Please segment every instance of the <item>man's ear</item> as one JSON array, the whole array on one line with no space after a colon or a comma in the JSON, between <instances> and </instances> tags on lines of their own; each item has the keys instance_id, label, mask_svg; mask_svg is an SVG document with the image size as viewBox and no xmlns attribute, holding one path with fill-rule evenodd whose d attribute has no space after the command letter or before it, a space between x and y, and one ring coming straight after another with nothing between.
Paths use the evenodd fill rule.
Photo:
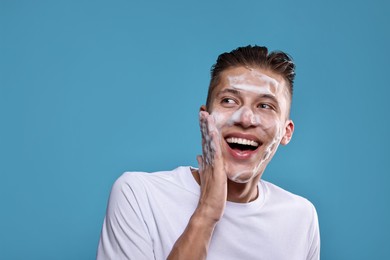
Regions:
<instances>
[{"instance_id":1,"label":"man's ear","mask_svg":"<svg viewBox=\"0 0 390 260\"><path fill-rule=\"evenodd\" d=\"M281 140L281 144L283 145L287 145L290 141L292 137L294 130L294 124L292 120L287 120L285 126L285 133Z\"/></svg>"},{"instance_id":2,"label":"man's ear","mask_svg":"<svg viewBox=\"0 0 390 260\"><path fill-rule=\"evenodd\" d=\"M201 105L200 110L201 111L207 111L207 109L205 105Z\"/></svg>"}]
</instances>

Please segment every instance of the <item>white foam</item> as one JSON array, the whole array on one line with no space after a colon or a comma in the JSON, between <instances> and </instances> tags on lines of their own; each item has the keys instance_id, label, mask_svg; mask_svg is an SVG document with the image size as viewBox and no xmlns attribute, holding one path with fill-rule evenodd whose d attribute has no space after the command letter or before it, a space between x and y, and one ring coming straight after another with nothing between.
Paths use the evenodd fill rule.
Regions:
<instances>
[{"instance_id":1,"label":"white foam","mask_svg":"<svg viewBox=\"0 0 390 260\"><path fill-rule=\"evenodd\" d=\"M244 181L239 178L243 175L248 173L248 171L243 171L235 174L231 179L233 181L240 183L245 183L247 182L260 173L260 171L263 171L262 166L269 160L271 156L277 148L282 137L282 129L279 125L275 136L272 141L266 148L264 151L264 153L263 157L257 165L258 166L254 167L250 174L250 178L246 177Z\"/></svg>"},{"instance_id":2,"label":"white foam","mask_svg":"<svg viewBox=\"0 0 390 260\"><path fill-rule=\"evenodd\" d=\"M231 86L233 89L245 91L254 93L260 95L270 95L275 96L275 94L271 91L269 87L255 85L245 84L231 84Z\"/></svg>"},{"instance_id":3,"label":"white foam","mask_svg":"<svg viewBox=\"0 0 390 260\"><path fill-rule=\"evenodd\" d=\"M256 126L260 125L261 121L260 115L255 115L252 110L244 106L242 106L242 107L233 113L231 117L227 120L227 124L229 125L233 125L236 123L241 122L245 122L248 118L251 125L256 125Z\"/></svg>"}]
</instances>

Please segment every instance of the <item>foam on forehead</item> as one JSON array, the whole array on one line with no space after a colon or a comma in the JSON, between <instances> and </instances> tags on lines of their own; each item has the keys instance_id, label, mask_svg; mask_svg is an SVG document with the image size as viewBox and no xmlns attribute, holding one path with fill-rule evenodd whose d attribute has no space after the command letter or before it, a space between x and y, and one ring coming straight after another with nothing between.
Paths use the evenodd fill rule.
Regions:
<instances>
[{"instance_id":1,"label":"foam on forehead","mask_svg":"<svg viewBox=\"0 0 390 260\"><path fill-rule=\"evenodd\" d=\"M258 94L268 94L275 95L276 91L280 91L280 82L273 78L256 70L249 70L245 73L240 75L231 75L227 77L229 83L232 87L236 89L241 90L252 92Z\"/></svg>"}]
</instances>

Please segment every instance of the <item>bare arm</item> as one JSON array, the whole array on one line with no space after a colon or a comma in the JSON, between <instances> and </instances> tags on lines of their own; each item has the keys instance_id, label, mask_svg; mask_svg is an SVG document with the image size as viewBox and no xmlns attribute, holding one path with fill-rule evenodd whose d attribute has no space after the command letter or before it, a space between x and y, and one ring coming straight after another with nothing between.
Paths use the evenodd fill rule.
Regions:
<instances>
[{"instance_id":1,"label":"bare arm","mask_svg":"<svg viewBox=\"0 0 390 260\"><path fill-rule=\"evenodd\" d=\"M202 145L203 155L197 157L199 168L201 192L198 205L182 235L179 238L174 245L171 252L168 257L169 260L184 259L206 259L209 244L215 227L222 216L225 208L227 193L227 177L224 169L224 165L221 150L220 136L215 125L214 118L206 112L202 111L200 114L200 123L202 135Z\"/></svg>"}]
</instances>

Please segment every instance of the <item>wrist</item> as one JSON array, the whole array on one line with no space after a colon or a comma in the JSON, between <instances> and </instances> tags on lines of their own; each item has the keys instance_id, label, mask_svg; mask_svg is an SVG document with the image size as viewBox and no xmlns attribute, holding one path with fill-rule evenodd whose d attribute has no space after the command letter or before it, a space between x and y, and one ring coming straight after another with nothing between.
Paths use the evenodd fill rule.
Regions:
<instances>
[{"instance_id":1,"label":"wrist","mask_svg":"<svg viewBox=\"0 0 390 260\"><path fill-rule=\"evenodd\" d=\"M192 221L194 225L198 227L205 227L214 228L220 219L222 215L222 214L217 213L214 211L216 210L204 205L198 205L198 206L191 218L191 223Z\"/></svg>"}]
</instances>

